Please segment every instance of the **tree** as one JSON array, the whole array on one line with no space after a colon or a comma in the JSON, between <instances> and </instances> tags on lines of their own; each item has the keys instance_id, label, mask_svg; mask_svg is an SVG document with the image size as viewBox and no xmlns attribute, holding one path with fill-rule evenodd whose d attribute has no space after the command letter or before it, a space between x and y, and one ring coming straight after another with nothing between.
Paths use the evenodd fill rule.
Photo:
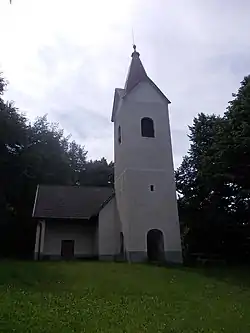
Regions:
<instances>
[{"instance_id":1,"label":"tree","mask_svg":"<svg viewBox=\"0 0 250 333\"><path fill-rule=\"evenodd\" d=\"M1 216L0 223L1 230L0 237L0 255L14 255L31 256L33 251L35 235L35 225L31 218L37 184L81 185L98 186L113 186L113 162L109 163L104 159L93 161L86 161L87 153L84 146L78 144L74 141L70 141L70 136L65 136L63 130L59 128L58 124L49 123L47 115L37 118L33 124L29 123L26 117L20 113L13 103L6 102L1 98L7 85L0 72L0 212Z\"/></svg>"},{"instance_id":2,"label":"tree","mask_svg":"<svg viewBox=\"0 0 250 333\"><path fill-rule=\"evenodd\" d=\"M27 139L26 132L27 130L26 119L23 115L19 114L17 109L14 107L13 103L5 103L0 96L0 185L1 183L0 192L1 211L2 215L1 221L4 222L5 220L4 216L9 216L9 213L13 210L12 203L10 199L11 193L11 188L14 184L14 179L18 171L18 165L17 161L20 154L27 145ZM0 95L2 95L6 84L5 80L0 75Z\"/></svg>"},{"instance_id":3,"label":"tree","mask_svg":"<svg viewBox=\"0 0 250 333\"><path fill-rule=\"evenodd\" d=\"M249 235L249 220L250 180L249 175L250 165L250 90L249 77L246 77L242 82L238 93L233 95L234 99L230 102L228 108L223 117L200 114L194 121L190 129L190 136L191 146L187 156L185 156L181 165L176 172L177 189L180 195L179 202L180 217L188 229L186 236L190 251L197 252L216 253L228 257L232 256L232 248L239 258L239 253L246 255L250 252Z\"/></svg>"},{"instance_id":4,"label":"tree","mask_svg":"<svg viewBox=\"0 0 250 333\"><path fill-rule=\"evenodd\" d=\"M106 159L104 157L100 160L91 161L87 162L85 169L80 172L80 176L79 180L81 185L86 185L105 186L112 187L114 183L114 166L113 162L108 163Z\"/></svg>"},{"instance_id":5,"label":"tree","mask_svg":"<svg viewBox=\"0 0 250 333\"><path fill-rule=\"evenodd\" d=\"M68 143L67 154L67 156L69 160L69 164L71 171L71 183L76 185L78 184L79 185L80 183L81 173L85 171L87 166L86 157L87 153L82 146L78 144L74 141Z\"/></svg>"}]
</instances>

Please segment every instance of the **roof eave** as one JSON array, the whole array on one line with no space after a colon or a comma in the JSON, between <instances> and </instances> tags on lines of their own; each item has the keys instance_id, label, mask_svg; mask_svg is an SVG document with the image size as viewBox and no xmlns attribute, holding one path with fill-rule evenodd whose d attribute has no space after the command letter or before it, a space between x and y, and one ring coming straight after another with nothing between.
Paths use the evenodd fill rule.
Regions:
<instances>
[{"instance_id":1,"label":"roof eave","mask_svg":"<svg viewBox=\"0 0 250 333\"><path fill-rule=\"evenodd\" d=\"M165 99L168 104L171 104L171 102L165 95L152 80L148 77L148 81L157 92Z\"/></svg>"},{"instance_id":2,"label":"roof eave","mask_svg":"<svg viewBox=\"0 0 250 333\"><path fill-rule=\"evenodd\" d=\"M115 197L115 192L113 192L107 200L102 204L97 213L98 215L102 209Z\"/></svg>"},{"instance_id":3,"label":"roof eave","mask_svg":"<svg viewBox=\"0 0 250 333\"><path fill-rule=\"evenodd\" d=\"M31 217L35 220L75 220L73 221L80 220L89 220L92 216L96 215L94 214L88 217L84 216L77 217L63 216L65 217L59 216L42 216L44 215L35 216L35 215Z\"/></svg>"},{"instance_id":4,"label":"roof eave","mask_svg":"<svg viewBox=\"0 0 250 333\"><path fill-rule=\"evenodd\" d=\"M36 190L35 199L32 212L32 217L35 217L35 213L37 200L39 188L39 184L38 183Z\"/></svg>"}]
</instances>

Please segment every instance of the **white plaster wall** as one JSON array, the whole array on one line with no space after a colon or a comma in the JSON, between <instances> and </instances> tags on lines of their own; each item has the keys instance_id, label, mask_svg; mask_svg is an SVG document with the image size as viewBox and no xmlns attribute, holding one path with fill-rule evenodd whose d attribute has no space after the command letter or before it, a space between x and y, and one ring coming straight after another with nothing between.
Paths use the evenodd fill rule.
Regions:
<instances>
[{"instance_id":1,"label":"white plaster wall","mask_svg":"<svg viewBox=\"0 0 250 333\"><path fill-rule=\"evenodd\" d=\"M130 217L129 212L129 203L126 197L126 184L127 186L126 177L126 172L123 172L117 179L116 177L115 185L116 207L117 215L121 226L119 231L123 232L124 240L124 244L127 251L126 243L127 244L128 244L129 238L129 224L126 222L128 221Z\"/></svg>"},{"instance_id":2,"label":"white plaster wall","mask_svg":"<svg viewBox=\"0 0 250 333\"><path fill-rule=\"evenodd\" d=\"M167 172L166 171L144 170L137 171L139 170L128 169L126 173L128 186L126 194L129 202L128 209L130 213L129 220L129 226L130 234L128 246L128 251L146 251L147 247L146 239L148 230L155 228L161 230L164 235L164 245L165 251L180 251L181 247L179 225L175 188ZM154 185L154 191L150 191L150 185Z\"/></svg>"},{"instance_id":3,"label":"white plaster wall","mask_svg":"<svg viewBox=\"0 0 250 333\"><path fill-rule=\"evenodd\" d=\"M99 213L99 255L104 256L112 256L119 253L120 245L120 235L121 227L117 210L116 205L116 199L114 198L109 201Z\"/></svg>"},{"instance_id":4,"label":"white plaster wall","mask_svg":"<svg viewBox=\"0 0 250 333\"><path fill-rule=\"evenodd\" d=\"M153 87L148 83L145 82L140 84L124 99L122 104L118 111L114 122L115 152L115 164L116 162L115 176L117 177L127 168L134 167L132 168L167 169L173 173L173 165L171 139L169 121L168 106L162 96L157 93ZM155 138L147 138L141 136L141 119L148 116L154 120ZM118 143L117 136L119 126L121 126L122 140L121 144Z\"/></svg>"},{"instance_id":5,"label":"white plaster wall","mask_svg":"<svg viewBox=\"0 0 250 333\"><path fill-rule=\"evenodd\" d=\"M129 93L128 98L130 101L150 103L155 102L165 107L167 105L166 100L162 97L164 96L160 95L158 91L157 92L155 88L151 87L153 86L148 82L145 81L140 83L137 87Z\"/></svg>"},{"instance_id":6,"label":"white plaster wall","mask_svg":"<svg viewBox=\"0 0 250 333\"><path fill-rule=\"evenodd\" d=\"M61 255L61 240L75 240L74 255L78 256L82 256L97 255L95 247L95 226L89 226L77 224L72 221L68 223L62 223L48 222L46 223L45 234L44 246L43 253L45 255Z\"/></svg>"},{"instance_id":7,"label":"white plaster wall","mask_svg":"<svg viewBox=\"0 0 250 333\"><path fill-rule=\"evenodd\" d=\"M123 99L114 119L115 176L115 187L117 199L117 204L123 229L126 230L127 238L123 237L128 251L146 251L146 235L149 230L154 228L161 229L164 234L165 251L180 251L181 247L176 196L172 150L169 119L168 106L165 100L147 81L139 84L136 88ZM144 117L151 117L154 122L155 138L146 138L141 136L141 119ZM117 140L118 126L121 126L122 140L120 145ZM154 185L156 191L150 192L150 185Z\"/></svg>"}]
</instances>

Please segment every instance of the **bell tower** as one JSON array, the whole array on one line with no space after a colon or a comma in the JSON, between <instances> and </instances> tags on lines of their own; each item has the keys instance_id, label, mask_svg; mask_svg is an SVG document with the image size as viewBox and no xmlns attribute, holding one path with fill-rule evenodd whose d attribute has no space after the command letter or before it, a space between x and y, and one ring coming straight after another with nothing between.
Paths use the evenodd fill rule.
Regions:
<instances>
[{"instance_id":1,"label":"bell tower","mask_svg":"<svg viewBox=\"0 0 250 333\"><path fill-rule=\"evenodd\" d=\"M128 260L138 262L148 260L158 260L176 263L182 263L181 241L177 205L169 119L168 107L170 102L166 97L148 76L142 64L139 54L135 45L124 89L116 88L114 98L112 117L114 125L115 180L115 189L117 206L122 228L125 249Z\"/></svg>"}]
</instances>

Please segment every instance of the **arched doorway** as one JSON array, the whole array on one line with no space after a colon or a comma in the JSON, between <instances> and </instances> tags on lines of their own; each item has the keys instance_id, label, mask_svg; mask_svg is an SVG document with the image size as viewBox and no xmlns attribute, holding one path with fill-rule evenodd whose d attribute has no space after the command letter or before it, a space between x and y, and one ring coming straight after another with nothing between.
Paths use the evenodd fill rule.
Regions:
<instances>
[{"instance_id":1,"label":"arched doorway","mask_svg":"<svg viewBox=\"0 0 250 333\"><path fill-rule=\"evenodd\" d=\"M152 229L148 231L147 236L147 252L148 260L151 261L164 261L164 239L162 231L158 229Z\"/></svg>"}]
</instances>

